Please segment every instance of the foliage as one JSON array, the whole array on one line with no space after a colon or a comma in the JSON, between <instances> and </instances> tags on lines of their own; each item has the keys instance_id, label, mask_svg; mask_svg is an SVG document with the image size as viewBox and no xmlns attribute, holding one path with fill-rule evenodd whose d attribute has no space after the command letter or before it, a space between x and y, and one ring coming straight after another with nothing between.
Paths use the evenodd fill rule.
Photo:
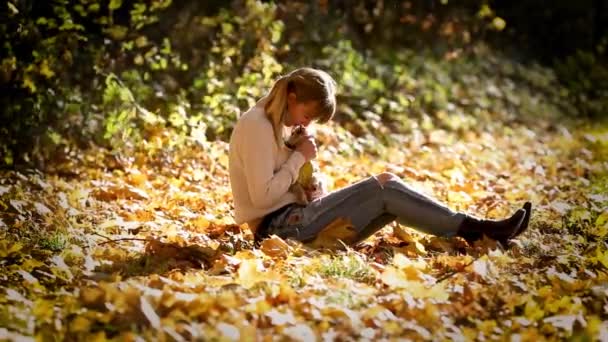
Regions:
<instances>
[{"instance_id":1,"label":"foliage","mask_svg":"<svg viewBox=\"0 0 608 342\"><path fill-rule=\"evenodd\" d=\"M514 62L511 57L492 52L492 45L484 45L483 40L490 42L511 28L522 29L512 15L498 4L474 1L470 3L442 2L430 7L426 2L403 2L401 7L382 2L357 1L351 6L330 2L310 3L306 2L268 3L251 0L236 0L229 4L220 2L188 3L163 0L145 1L112 1L99 4L81 0L71 6L68 2L36 3L28 1L7 1L6 19L0 26L6 54L0 62L1 103L3 107L1 134L5 137L0 145L3 165L24 164L45 168L53 156L69 155L94 143L127 155L122 149L148 143L163 129L178 137L174 143L227 139L237 114L250 106L265 93L277 76L289 69L305 65L323 67L339 81L340 107L336 119L355 136L362 137L366 149L379 149L378 144L391 141L390 132L406 132L419 127L430 129L436 126L464 130L496 115L531 117L548 112L559 112L569 116L586 115L601 116L605 111L605 74L601 54L584 50L558 63L556 78L550 70L532 63ZM103 89L109 92L108 74L132 97L124 97L125 103L104 101ZM521 78L529 81L523 89L504 90ZM155 124L146 123L146 118L155 116ZM539 98L538 92L550 94Z\"/></svg>"},{"instance_id":2,"label":"foliage","mask_svg":"<svg viewBox=\"0 0 608 342\"><path fill-rule=\"evenodd\" d=\"M571 94L570 97L580 110L584 114L591 117L604 117L608 111L608 67L597 57L591 53L580 50L575 54L570 56L564 60L556 62L556 72L562 80Z\"/></svg>"},{"instance_id":3,"label":"foliage","mask_svg":"<svg viewBox=\"0 0 608 342\"><path fill-rule=\"evenodd\" d=\"M281 48L279 44L283 28L282 22L273 20L277 5L248 0L243 4L244 8L234 13L222 8L216 16L208 16L200 18L200 25L211 32L210 44L208 57L190 86L188 97L191 101L193 111L203 119L208 127L210 140L218 137L227 139L235 121L242 110L252 106L265 92L283 68L276 59L276 50Z\"/></svg>"},{"instance_id":4,"label":"foliage","mask_svg":"<svg viewBox=\"0 0 608 342\"><path fill-rule=\"evenodd\" d=\"M106 58L117 51L121 43L134 45L135 39L141 49L148 44L145 36L140 36L143 28L158 21L157 13L169 5L170 1L161 0L148 2L136 2L123 5L122 1L112 1L102 5L83 0L72 6L66 1L47 3L33 3L28 1L8 2L9 11L7 20L0 25L0 32L4 39L3 48L7 53L1 62L2 70L2 86L5 90L0 98L3 108L2 121L11 124L2 128L5 139L1 147L4 153L4 163L11 165L18 156L21 162L29 162L36 158L38 162L48 159L53 150L35 150L50 143L57 143L57 139L52 139L53 134L79 137L86 140L92 128L88 123L104 116L96 111L97 100L101 94L95 92L104 79L96 76L96 70L113 69L118 61ZM158 55L154 46L148 52L148 57L153 58ZM49 137L47 144L39 141L38 137Z\"/></svg>"}]
</instances>

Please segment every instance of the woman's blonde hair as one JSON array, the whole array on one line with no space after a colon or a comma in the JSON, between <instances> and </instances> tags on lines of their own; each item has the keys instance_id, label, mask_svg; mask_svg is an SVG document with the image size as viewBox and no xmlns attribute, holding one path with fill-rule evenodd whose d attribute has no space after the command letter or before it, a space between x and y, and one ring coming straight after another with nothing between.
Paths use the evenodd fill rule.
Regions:
<instances>
[{"instance_id":1,"label":"woman's blonde hair","mask_svg":"<svg viewBox=\"0 0 608 342\"><path fill-rule=\"evenodd\" d=\"M267 97L267 101L264 108L267 116L272 123L275 136L277 142L281 147L284 121L287 110L287 98L289 93L294 93L298 102L317 101L318 105L318 110L315 116L314 120L321 123L329 121L334 116L336 105L336 83L330 75L321 70L310 68L299 68L286 75L282 76L276 81Z\"/></svg>"}]
</instances>

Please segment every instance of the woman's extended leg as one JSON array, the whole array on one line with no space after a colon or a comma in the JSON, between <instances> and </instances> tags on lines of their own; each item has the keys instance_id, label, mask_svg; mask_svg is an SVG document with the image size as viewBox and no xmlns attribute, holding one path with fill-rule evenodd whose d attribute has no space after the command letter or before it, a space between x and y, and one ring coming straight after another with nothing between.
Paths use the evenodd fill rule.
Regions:
<instances>
[{"instance_id":1,"label":"woman's extended leg","mask_svg":"<svg viewBox=\"0 0 608 342\"><path fill-rule=\"evenodd\" d=\"M445 236L454 236L466 215L455 212L433 199L411 188L391 174L382 174L377 177L371 177L337 191L333 192L302 209L302 221L296 236L290 236L300 240L308 240L315 237L321 230L338 218L349 220L358 233L369 235L374 234L365 227L376 226L376 231L395 218L401 223L430 234Z\"/></svg>"},{"instance_id":2,"label":"woman's extended leg","mask_svg":"<svg viewBox=\"0 0 608 342\"><path fill-rule=\"evenodd\" d=\"M473 239L478 238L486 229L501 230L512 227L516 229L521 223L526 210L521 210L508 221L481 221L461 213L454 212L436 200L417 191L410 187L393 174L383 173L376 177L372 177L331 193L324 197L311 203L296 214L301 216L297 229L290 229L286 227L278 234L284 237L290 237L305 241L312 239L324 228L337 219L341 218L349 221L360 236L356 240L367 237L388 223L395 219L402 224L430 234L442 236L450 236L459 235ZM470 229L463 229L464 222ZM511 236L512 232L507 232L507 236Z\"/></svg>"}]
</instances>

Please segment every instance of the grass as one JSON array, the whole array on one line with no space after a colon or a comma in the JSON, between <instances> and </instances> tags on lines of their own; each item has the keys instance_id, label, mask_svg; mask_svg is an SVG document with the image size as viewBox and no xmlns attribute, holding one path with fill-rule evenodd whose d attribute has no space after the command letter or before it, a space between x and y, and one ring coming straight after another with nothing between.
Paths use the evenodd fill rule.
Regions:
<instances>
[{"instance_id":1,"label":"grass","mask_svg":"<svg viewBox=\"0 0 608 342\"><path fill-rule=\"evenodd\" d=\"M41 247L40 248L49 250L55 252L63 250L67 245L69 241L69 237L67 233L56 231L41 237L37 244Z\"/></svg>"},{"instance_id":2,"label":"grass","mask_svg":"<svg viewBox=\"0 0 608 342\"><path fill-rule=\"evenodd\" d=\"M331 256L323 256L318 269L319 274L325 277L336 278L346 278L365 283L372 283L376 278L375 271L370 267L367 260L362 256L360 254L349 251L347 254L330 257Z\"/></svg>"}]
</instances>

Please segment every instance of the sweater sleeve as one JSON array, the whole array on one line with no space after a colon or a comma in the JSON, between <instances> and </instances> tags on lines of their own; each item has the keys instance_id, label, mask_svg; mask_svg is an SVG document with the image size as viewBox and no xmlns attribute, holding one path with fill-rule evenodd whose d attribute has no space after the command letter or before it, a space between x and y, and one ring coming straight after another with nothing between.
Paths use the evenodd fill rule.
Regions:
<instances>
[{"instance_id":1,"label":"sweater sleeve","mask_svg":"<svg viewBox=\"0 0 608 342\"><path fill-rule=\"evenodd\" d=\"M299 170L306 160L300 152L294 151L282 166L274 173L274 155L275 143L271 124L263 122L254 121L244 130L240 144L240 152L247 183L248 190L253 206L260 208L265 208L273 206L288 190L291 184L294 183L298 176Z\"/></svg>"}]
</instances>

